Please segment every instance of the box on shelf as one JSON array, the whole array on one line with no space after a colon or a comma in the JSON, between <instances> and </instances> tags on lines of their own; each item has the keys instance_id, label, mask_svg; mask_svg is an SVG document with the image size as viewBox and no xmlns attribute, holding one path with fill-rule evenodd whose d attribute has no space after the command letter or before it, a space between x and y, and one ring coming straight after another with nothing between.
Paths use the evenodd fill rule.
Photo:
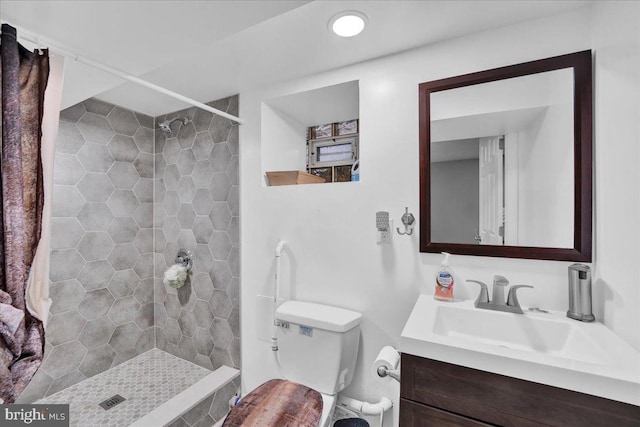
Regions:
<instances>
[{"instance_id":1,"label":"box on shelf","mask_svg":"<svg viewBox=\"0 0 640 427\"><path fill-rule=\"evenodd\" d=\"M266 173L268 180L270 186L293 185L301 184L324 183L326 179L301 171L272 171Z\"/></svg>"}]
</instances>

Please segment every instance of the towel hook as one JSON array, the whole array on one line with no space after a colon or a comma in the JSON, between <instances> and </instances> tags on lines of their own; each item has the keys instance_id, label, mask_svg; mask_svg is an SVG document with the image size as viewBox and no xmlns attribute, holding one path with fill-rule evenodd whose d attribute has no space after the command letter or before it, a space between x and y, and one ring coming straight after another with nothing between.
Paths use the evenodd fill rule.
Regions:
<instances>
[{"instance_id":1,"label":"towel hook","mask_svg":"<svg viewBox=\"0 0 640 427\"><path fill-rule=\"evenodd\" d=\"M415 225L415 218L413 214L408 212L408 207L405 207L405 212L401 218L401 220L405 228L404 232L400 231L400 227L397 227L397 230L398 234L403 235L411 235L413 231L413 229Z\"/></svg>"},{"instance_id":2,"label":"towel hook","mask_svg":"<svg viewBox=\"0 0 640 427\"><path fill-rule=\"evenodd\" d=\"M174 262L183 266L188 273L192 268L192 257L191 253L187 249L181 248L178 252Z\"/></svg>"}]
</instances>

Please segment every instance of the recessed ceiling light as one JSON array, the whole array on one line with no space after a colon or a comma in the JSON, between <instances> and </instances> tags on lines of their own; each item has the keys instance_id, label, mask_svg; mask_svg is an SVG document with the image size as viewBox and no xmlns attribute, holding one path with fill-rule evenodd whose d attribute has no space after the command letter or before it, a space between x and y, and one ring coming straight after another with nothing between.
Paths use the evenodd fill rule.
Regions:
<instances>
[{"instance_id":1,"label":"recessed ceiling light","mask_svg":"<svg viewBox=\"0 0 640 427\"><path fill-rule=\"evenodd\" d=\"M356 11L344 11L334 16L329 22L329 28L337 35L341 37L352 37L362 32L367 22L367 17L363 13Z\"/></svg>"}]
</instances>

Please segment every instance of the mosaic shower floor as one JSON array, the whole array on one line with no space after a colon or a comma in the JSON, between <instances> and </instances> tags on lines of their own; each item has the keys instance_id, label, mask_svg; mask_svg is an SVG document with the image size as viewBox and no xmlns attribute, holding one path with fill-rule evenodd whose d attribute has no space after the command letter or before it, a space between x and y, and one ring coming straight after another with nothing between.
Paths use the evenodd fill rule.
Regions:
<instances>
[{"instance_id":1,"label":"mosaic shower floor","mask_svg":"<svg viewBox=\"0 0 640 427\"><path fill-rule=\"evenodd\" d=\"M153 349L117 366L36 402L46 404L70 404L70 425L82 427L97 426L127 426L148 413L209 374L211 371L174 356L159 349ZM99 403L117 394L127 400L105 411Z\"/></svg>"}]
</instances>

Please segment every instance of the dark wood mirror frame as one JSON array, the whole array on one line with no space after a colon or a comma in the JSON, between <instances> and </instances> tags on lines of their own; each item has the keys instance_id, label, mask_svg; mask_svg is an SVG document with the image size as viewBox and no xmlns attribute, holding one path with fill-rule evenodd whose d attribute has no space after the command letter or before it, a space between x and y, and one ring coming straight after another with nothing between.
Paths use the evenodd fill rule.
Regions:
<instances>
[{"instance_id":1,"label":"dark wood mirror frame","mask_svg":"<svg viewBox=\"0 0 640 427\"><path fill-rule=\"evenodd\" d=\"M431 253L447 252L458 254L499 257L550 260L591 262L592 254L592 59L591 50L574 53L428 82L419 85L419 151L420 173L420 251ZM573 68L574 76L574 248L557 248L440 243L431 241L431 204L430 149L431 145L430 112L430 94L439 91L567 68Z\"/></svg>"}]
</instances>

